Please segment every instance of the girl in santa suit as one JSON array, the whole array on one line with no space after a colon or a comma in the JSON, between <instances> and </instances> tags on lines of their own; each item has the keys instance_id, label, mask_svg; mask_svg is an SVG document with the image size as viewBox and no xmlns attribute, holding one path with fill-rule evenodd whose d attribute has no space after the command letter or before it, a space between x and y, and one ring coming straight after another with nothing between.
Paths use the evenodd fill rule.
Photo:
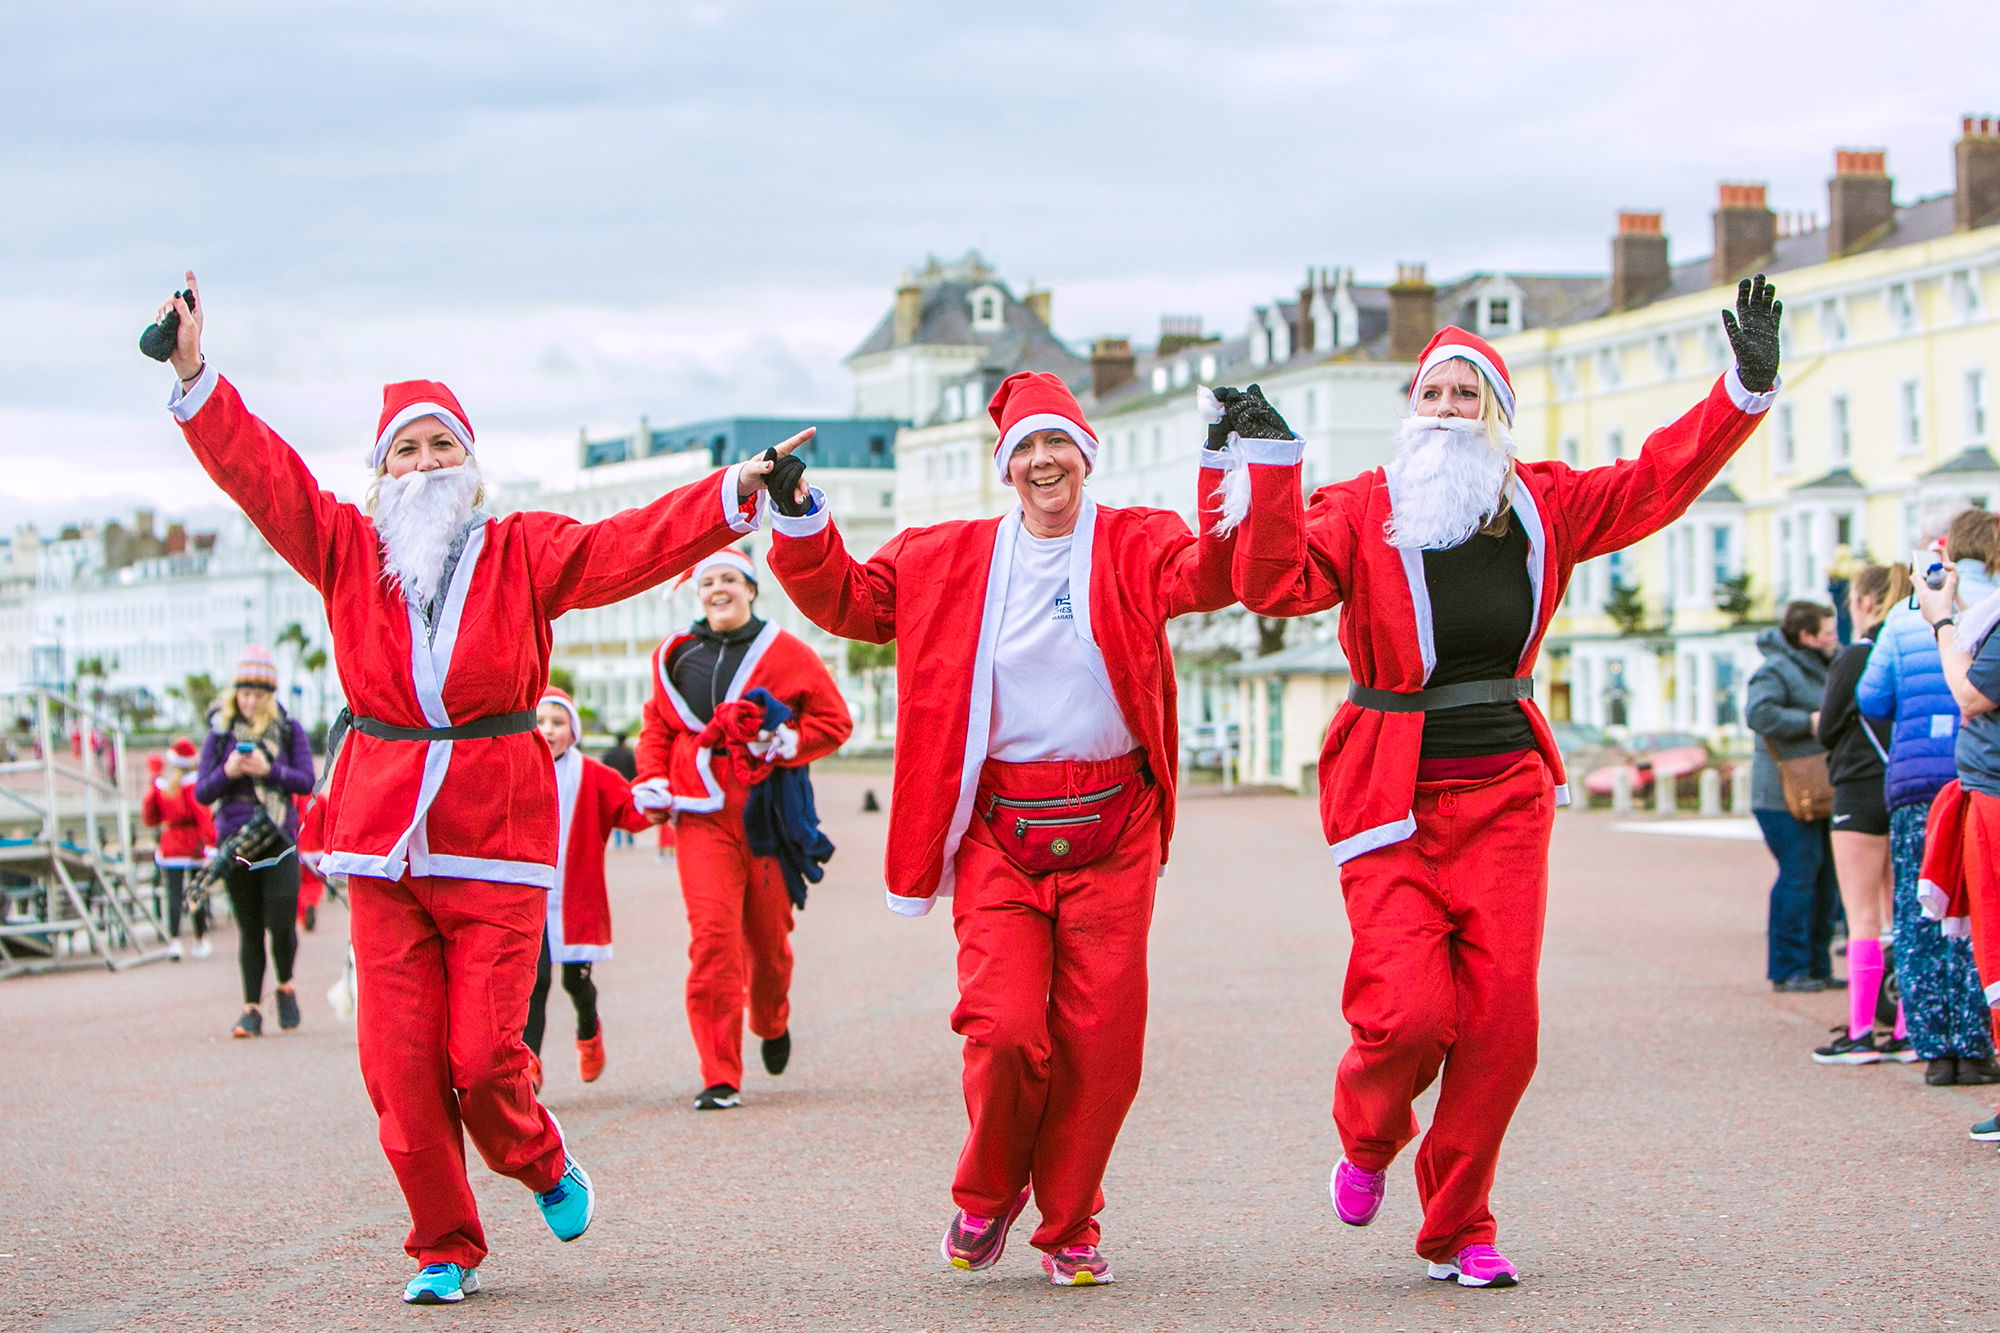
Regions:
<instances>
[{"instance_id":1,"label":"girl in santa suit","mask_svg":"<svg viewBox=\"0 0 2000 1333\"><path fill-rule=\"evenodd\" d=\"M560 964L563 988L575 1006L579 1072L582 1082L594 1082L604 1070L605 1052L593 966L612 957L611 920L605 881L604 851L613 828L635 831L648 827L648 818L634 806L627 781L608 766L583 754L581 721L574 702L566 692L550 686L538 703L538 727L553 756L559 806L559 848L556 886L548 896L545 934L524 1036L534 1058L530 1074L538 1091L542 1080L540 1052L545 1025L545 1008L555 965Z\"/></svg>"},{"instance_id":2,"label":"girl in santa suit","mask_svg":"<svg viewBox=\"0 0 2000 1333\"><path fill-rule=\"evenodd\" d=\"M1485 341L1455 326L1441 330L1421 355L1397 452L1388 467L1319 490L1302 506L1299 442L1257 391L1217 390L1246 459L1249 508L1237 537L1236 588L1258 614L1292 616L1343 605L1338 634L1354 675L1348 700L1331 722L1320 764L1321 807L1354 937L1342 1003L1352 1037L1335 1079L1334 1114L1344 1149L1329 1186L1341 1220L1363 1227L1378 1213L1388 1165L1417 1132L1411 1104L1442 1073L1441 1095L1415 1167L1425 1218L1415 1246L1434 1278L1471 1286L1512 1286L1518 1271L1499 1253L1488 1198L1503 1134L1536 1064L1538 984L1552 810L1567 800L1560 756L1531 693L1535 655L1576 564L1629 546L1679 518L1752 433L1775 396L1781 307L1761 276L1740 286L1735 315L1722 315L1737 363L1686 415L1652 433L1637 457L1590 470L1516 458L1510 432L1515 397L1502 358Z\"/></svg>"},{"instance_id":3,"label":"girl in santa suit","mask_svg":"<svg viewBox=\"0 0 2000 1333\"><path fill-rule=\"evenodd\" d=\"M753 502L776 460L746 461L594 524L547 512L486 513L469 417L448 388L431 380L389 384L365 458L373 476L366 508L340 502L322 488L296 453L201 356L205 308L177 294L160 311L178 316L171 409L198 461L278 553L324 597L351 723L327 786L326 873L346 875L359 990L358 1055L382 1142L413 1217L404 1248L422 1269L402 1290L406 1303L453 1303L475 1290L487 1244L464 1166L467 1135L492 1169L526 1186L554 1236L574 1241L591 1222L597 1194L533 1090L522 1034L560 848L556 781L534 712L548 678L553 619L571 610L612 604L655 586L755 525ZM775 448L781 457L811 437L808 430Z\"/></svg>"},{"instance_id":4,"label":"girl in santa suit","mask_svg":"<svg viewBox=\"0 0 2000 1333\"><path fill-rule=\"evenodd\" d=\"M771 563L799 608L829 632L868 642L898 641L899 720L886 869L890 910L917 917L951 894L960 999L951 1023L964 1040L963 1091L971 1123L951 1190L957 1209L940 1244L946 1263L981 1270L1000 1259L1010 1226L1034 1196L1043 1218L1032 1238L1052 1283L1071 1287L1110 1281L1111 1267L1099 1250L1102 1175L1139 1082L1147 1000L1146 952L1155 888L1171 839L1178 750L1174 674L1164 626L1171 616L1230 604L1228 542L1194 536L1178 513L1096 505L1083 489L1099 445L1069 389L1055 375L1021 372L1003 382L988 408L998 430L994 464L1020 503L1003 517L902 530L865 563L849 556L819 491L805 517L776 517ZM1203 492L1222 475L1205 464Z\"/></svg>"},{"instance_id":5,"label":"girl in santa suit","mask_svg":"<svg viewBox=\"0 0 2000 1333\"><path fill-rule=\"evenodd\" d=\"M177 941L183 909L186 872L201 866L218 837L208 808L195 799L190 776L198 765L199 751L190 737L177 737L172 743L159 772L142 799L142 823L159 831L154 859L164 881L169 939ZM192 912L196 957L206 956L207 911L204 903Z\"/></svg>"},{"instance_id":6,"label":"girl in santa suit","mask_svg":"<svg viewBox=\"0 0 2000 1333\"><path fill-rule=\"evenodd\" d=\"M740 1105L744 1016L747 1001L750 1028L761 1040L761 1061L771 1075L782 1074L790 1059L789 1000L794 902L779 857L753 854L745 819L752 784L766 780L772 767L800 769L840 748L853 730L849 709L818 655L800 639L753 615L758 576L747 554L733 547L707 556L690 572L703 618L657 647L652 657L652 689L642 713L634 797L656 823L672 818L677 829L676 862L690 927L686 1006L704 1085L695 1102L696 1110L724 1110ZM793 714L790 724L718 735L734 714L755 707L744 696L759 688L785 705Z\"/></svg>"}]
</instances>

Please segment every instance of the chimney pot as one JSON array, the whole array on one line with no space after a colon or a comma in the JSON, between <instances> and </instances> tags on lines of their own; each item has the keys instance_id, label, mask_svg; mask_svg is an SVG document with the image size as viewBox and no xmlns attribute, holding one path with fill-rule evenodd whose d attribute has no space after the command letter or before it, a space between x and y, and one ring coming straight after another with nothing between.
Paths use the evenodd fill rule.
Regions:
<instances>
[{"instance_id":1,"label":"chimney pot","mask_svg":"<svg viewBox=\"0 0 2000 1333\"><path fill-rule=\"evenodd\" d=\"M905 346L913 341L921 320L922 308L922 288L912 281L907 280L896 290L893 318L893 346Z\"/></svg>"},{"instance_id":2,"label":"chimney pot","mask_svg":"<svg viewBox=\"0 0 2000 1333\"><path fill-rule=\"evenodd\" d=\"M1392 359L1414 361L1436 331L1435 302L1436 288L1427 281L1425 264L1417 263L1398 263L1396 282L1389 289L1389 354Z\"/></svg>"},{"instance_id":3,"label":"chimney pot","mask_svg":"<svg viewBox=\"0 0 2000 1333\"><path fill-rule=\"evenodd\" d=\"M1711 283L1725 287L1772 256L1777 238L1776 216L1768 207L1766 186L1758 183L1724 182L1719 187L1718 207L1713 215L1714 249L1711 261Z\"/></svg>"},{"instance_id":4,"label":"chimney pot","mask_svg":"<svg viewBox=\"0 0 2000 1333\"><path fill-rule=\"evenodd\" d=\"M1665 293L1671 284L1671 272L1668 259L1668 241L1663 232L1661 212L1655 211L1622 211L1618 214L1617 231L1611 242L1611 306L1614 311L1630 310L1647 304Z\"/></svg>"},{"instance_id":5,"label":"chimney pot","mask_svg":"<svg viewBox=\"0 0 2000 1333\"><path fill-rule=\"evenodd\" d=\"M1837 257L1847 253L1894 221L1893 183L1886 173L1886 150L1837 150L1835 175L1828 183L1830 210L1829 257Z\"/></svg>"}]
</instances>

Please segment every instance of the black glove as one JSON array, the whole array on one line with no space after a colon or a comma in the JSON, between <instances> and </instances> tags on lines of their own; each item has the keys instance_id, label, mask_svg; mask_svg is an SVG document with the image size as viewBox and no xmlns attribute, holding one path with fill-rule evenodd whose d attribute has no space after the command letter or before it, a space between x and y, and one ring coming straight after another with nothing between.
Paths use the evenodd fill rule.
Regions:
<instances>
[{"instance_id":1,"label":"black glove","mask_svg":"<svg viewBox=\"0 0 2000 1333\"><path fill-rule=\"evenodd\" d=\"M765 475L765 483L773 505L781 515L792 517L802 517L810 513L812 503L810 495L802 502L794 499L806 469L803 461L793 454L780 458L773 447L766 450L762 458L773 463L771 471Z\"/></svg>"},{"instance_id":2,"label":"black glove","mask_svg":"<svg viewBox=\"0 0 2000 1333\"><path fill-rule=\"evenodd\" d=\"M1723 310L1722 321L1734 352L1739 376L1745 388L1753 393L1763 393L1775 386L1780 357L1780 328L1783 306L1776 298L1776 289L1759 273L1754 280L1746 278L1739 283L1735 313Z\"/></svg>"},{"instance_id":3,"label":"black glove","mask_svg":"<svg viewBox=\"0 0 2000 1333\"><path fill-rule=\"evenodd\" d=\"M1213 390L1224 411L1223 421L1210 428L1210 447L1216 447L1218 440L1226 442L1228 434L1232 432L1244 439L1273 439L1286 440L1297 438L1282 417L1266 400L1259 385L1253 383L1247 390L1241 391L1226 386Z\"/></svg>"}]
</instances>

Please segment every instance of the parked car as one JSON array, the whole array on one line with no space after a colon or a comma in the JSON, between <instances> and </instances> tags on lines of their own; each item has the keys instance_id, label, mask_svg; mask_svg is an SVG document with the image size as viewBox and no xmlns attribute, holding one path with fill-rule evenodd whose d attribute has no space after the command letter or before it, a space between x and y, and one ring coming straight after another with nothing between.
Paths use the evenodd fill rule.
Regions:
<instances>
[{"instance_id":1,"label":"parked car","mask_svg":"<svg viewBox=\"0 0 2000 1333\"><path fill-rule=\"evenodd\" d=\"M1573 774L1585 774L1607 765L1625 761L1625 754L1605 729L1587 724L1566 721L1551 723L1551 732L1561 754L1566 772Z\"/></svg>"},{"instance_id":2,"label":"parked car","mask_svg":"<svg viewBox=\"0 0 2000 1333\"><path fill-rule=\"evenodd\" d=\"M1585 773L1584 785L1591 795L1608 796L1613 792L1618 771L1623 770L1628 773L1631 791L1636 795L1649 791L1658 777L1678 781L1692 777L1710 764L1712 757L1704 739L1691 733L1667 732L1633 732L1616 747L1622 752L1608 764Z\"/></svg>"}]
</instances>

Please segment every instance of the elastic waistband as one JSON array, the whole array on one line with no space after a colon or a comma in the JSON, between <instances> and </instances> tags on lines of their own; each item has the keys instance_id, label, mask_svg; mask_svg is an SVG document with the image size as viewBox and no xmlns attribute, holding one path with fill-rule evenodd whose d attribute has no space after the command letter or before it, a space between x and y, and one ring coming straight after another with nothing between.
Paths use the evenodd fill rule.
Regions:
<instances>
[{"instance_id":1,"label":"elastic waistband","mask_svg":"<svg viewBox=\"0 0 2000 1333\"><path fill-rule=\"evenodd\" d=\"M1404 713L1433 711L1485 703L1516 702L1534 697L1532 676L1473 681L1439 686L1412 692L1396 692L1350 683L1347 698L1356 705L1378 711Z\"/></svg>"},{"instance_id":2,"label":"elastic waistband","mask_svg":"<svg viewBox=\"0 0 2000 1333\"><path fill-rule=\"evenodd\" d=\"M1151 777L1145 750L1137 748L1124 755L1102 761L1054 760L1018 763L987 759L981 770L980 787L1006 790L1064 788L1071 784L1083 785L1098 781L1114 781L1138 773Z\"/></svg>"},{"instance_id":3,"label":"elastic waistband","mask_svg":"<svg viewBox=\"0 0 2000 1333\"><path fill-rule=\"evenodd\" d=\"M537 714L532 708L506 714L490 716L447 727L400 727L362 716L352 716L348 723L354 730L377 739L398 741L427 742L494 738L534 731L537 726Z\"/></svg>"}]
</instances>

